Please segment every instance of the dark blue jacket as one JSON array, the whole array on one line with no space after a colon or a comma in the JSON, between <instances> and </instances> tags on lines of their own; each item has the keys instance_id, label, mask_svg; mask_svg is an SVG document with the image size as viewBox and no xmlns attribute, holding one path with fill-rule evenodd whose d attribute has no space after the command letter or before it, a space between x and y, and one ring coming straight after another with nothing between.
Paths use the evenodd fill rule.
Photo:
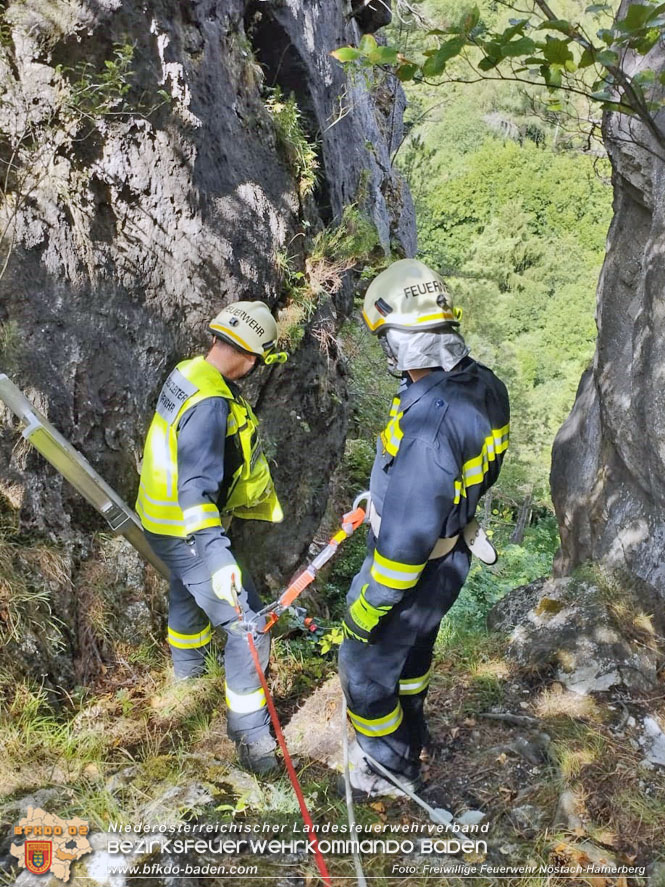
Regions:
<instances>
[{"instance_id":1,"label":"dark blue jacket","mask_svg":"<svg viewBox=\"0 0 665 887\"><path fill-rule=\"evenodd\" d=\"M509 438L509 400L505 385L486 367L467 357L449 373L437 368L417 381L404 386L393 404L390 421L378 441L370 486L372 501L382 520L375 549L371 583L365 593L366 600L374 607L398 602L407 590L415 585L438 539L457 535L474 516L480 497L497 479Z\"/></svg>"}]
</instances>

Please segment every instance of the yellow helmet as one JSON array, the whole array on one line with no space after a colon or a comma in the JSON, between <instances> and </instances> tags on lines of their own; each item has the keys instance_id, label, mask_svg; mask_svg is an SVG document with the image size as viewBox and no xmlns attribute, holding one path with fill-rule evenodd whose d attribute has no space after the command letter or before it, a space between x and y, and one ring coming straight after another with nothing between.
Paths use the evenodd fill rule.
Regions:
<instances>
[{"instance_id":1,"label":"yellow helmet","mask_svg":"<svg viewBox=\"0 0 665 887\"><path fill-rule=\"evenodd\" d=\"M261 301L237 301L225 307L209 324L210 331L217 337L245 352L259 356L267 364L286 362L287 356L285 352L275 353L278 333L276 322L266 304Z\"/></svg>"},{"instance_id":2,"label":"yellow helmet","mask_svg":"<svg viewBox=\"0 0 665 887\"><path fill-rule=\"evenodd\" d=\"M372 334L378 334L390 328L410 330L425 330L447 324L457 326L462 312L455 309L443 279L418 259L403 259L393 263L373 280L364 297L363 317Z\"/></svg>"}]
</instances>

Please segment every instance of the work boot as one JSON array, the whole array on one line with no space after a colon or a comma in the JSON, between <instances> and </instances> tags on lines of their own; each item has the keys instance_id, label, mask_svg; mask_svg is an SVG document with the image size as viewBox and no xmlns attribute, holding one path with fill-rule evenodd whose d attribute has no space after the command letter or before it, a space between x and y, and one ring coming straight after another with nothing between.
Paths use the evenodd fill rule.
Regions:
<instances>
[{"instance_id":1,"label":"work boot","mask_svg":"<svg viewBox=\"0 0 665 887\"><path fill-rule=\"evenodd\" d=\"M278 762L275 754L276 742L270 734L266 734L251 743L243 739L236 742L236 746L240 763L242 767L254 773L263 775L275 771L278 767Z\"/></svg>"},{"instance_id":2,"label":"work boot","mask_svg":"<svg viewBox=\"0 0 665 887\"><path fill-rule=\"evenodd\" d=\"M362 750L358 744L354 743L349 750L349 772L353 800L359 802L378 797L390 797L394 798L409 797L397 785L381 774L375 771L367 761ZM396 779L407 788L415 792L419 790L422 784L420 777L410 778L400 773L394 772ZM341 796L345 797L345 786L344 773L338 779L338 791Z\"/></svg>"}]
</instances>

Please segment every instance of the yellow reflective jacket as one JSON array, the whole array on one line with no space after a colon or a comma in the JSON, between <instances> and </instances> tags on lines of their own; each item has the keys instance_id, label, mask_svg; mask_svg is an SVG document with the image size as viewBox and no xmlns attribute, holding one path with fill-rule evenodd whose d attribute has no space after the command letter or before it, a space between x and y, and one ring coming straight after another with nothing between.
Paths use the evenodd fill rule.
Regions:
<instances>
[{"instance_id":1,"label":"yellow reflective jacket","mask_svg":"<svg viewBox=\"0 0 665 887\"><path fill-rule=\"evenodd\" d=\"M136 510L145 529L157 534L184 537L203 528L221 525L223 516L279 522L284 517L258 436L258 420L248 402L233 393L221 374L201 356L179 363L166 380L159 397L156 410L146 440ZM225 444L233 443L238 446L243 460L231 478L225 501L216 505L207 501L181 511L178 499L178 427L183 414L201 401L210 397L223 397L229 406Z\"/></svg>"}]
</instances>

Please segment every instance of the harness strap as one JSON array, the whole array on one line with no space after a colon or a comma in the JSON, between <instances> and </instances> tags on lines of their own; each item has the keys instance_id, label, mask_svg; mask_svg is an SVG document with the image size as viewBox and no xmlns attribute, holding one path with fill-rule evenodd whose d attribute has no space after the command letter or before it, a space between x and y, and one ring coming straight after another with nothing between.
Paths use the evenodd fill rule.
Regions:
<instances>
[{"instance_id":1,"label":"harness strap","mask_svg":"<svg viewBox=\"0 0 665 887\"><path fill-rule=\"evenodd\" d=\"M428 558L430 560L442 557L452 551L458 541L459 535L451 537L443 537L438 539L433 549ZM370 498L368 513L370 525L375 538L378 539L381 523L381 517Z\"/></svg>"}]
</instances>

